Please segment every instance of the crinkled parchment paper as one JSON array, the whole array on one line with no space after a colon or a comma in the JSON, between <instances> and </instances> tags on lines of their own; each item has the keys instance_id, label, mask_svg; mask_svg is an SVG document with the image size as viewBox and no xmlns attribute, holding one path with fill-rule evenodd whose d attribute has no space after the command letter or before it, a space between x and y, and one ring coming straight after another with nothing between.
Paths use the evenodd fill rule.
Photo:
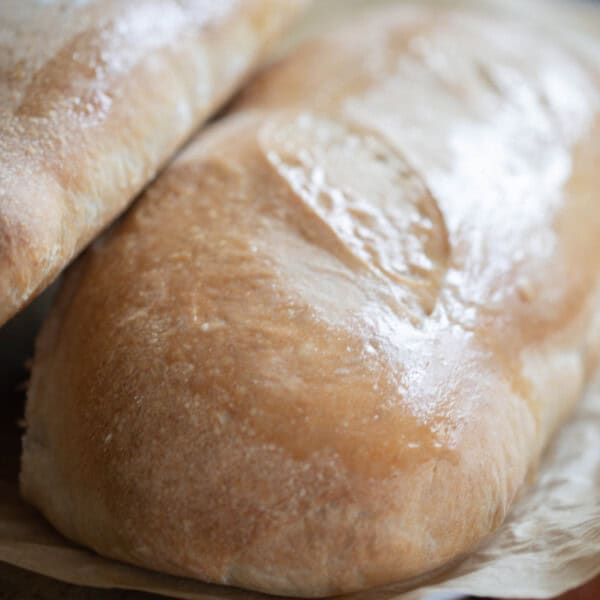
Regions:
<instances>
[{"instance_id":1,"label":"crinkled parchment paper","mask_svg":"<svg viewBox=\"0 0 600 600\"><path fill-rule=\"evenodd\" d=\"M573 418L560 432L548 449L534 485L521 496L504 525L475 553L461 563L429 580L426 586L410 591L392 587L349 596L353 600L445 600L467 594L492 597L550 598L579 585L600 573L600 372L581 401ZM206 584L151 572L102 558L65 540L19 498L16 477L18 458L18 436L13 407L6 416L0 413L0 560L45 575L75 584L105 588L135 589L181 598L208 600L264 599L269 597L260 594ZM316 7L295 39L338 20L346 13L394 0L316 0ZM556 7L552 1L502 0L483 2L464 1L457 4L493 4L492 10L514 10L526 18L534 18L543 23L554 19ZM578 27L595 30L600 46L600 18L592 7L560 16L561 28L572 31ZM0 334L0 343L6 342L5 329Z\"/></svg>"}]
</instances>

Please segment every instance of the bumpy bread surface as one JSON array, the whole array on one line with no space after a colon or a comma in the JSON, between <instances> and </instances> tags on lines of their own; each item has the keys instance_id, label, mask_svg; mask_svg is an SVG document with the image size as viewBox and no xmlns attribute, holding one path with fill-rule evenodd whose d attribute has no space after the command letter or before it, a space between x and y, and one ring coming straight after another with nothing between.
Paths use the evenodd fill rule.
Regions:
<instances>
[{"instance_id":1,"label":"bumpy bread surface","mask_svg":"<svg viewBox=\"0 0 600 600\"><path fill-rule=\"evenodd\" d=\"M166 572L278 594L322 596L405 580L438 568L470 551L501 523L553 431L568 415L599 356L600 211L599 186L600 143L598 73L573 51L515 23L493 22L474 14L401 7L311 43L261 76L240 100L234 113L199 137L148 190L131 212L71 268L37 345L27 408L21 491L63 534L105 555Z\"/></svg>"},{"instance_id":2,"label":"bumpy bread surface","mask_svg":"<svg viewBox=\"0 0 600 600\"><path fill-rule=\"evenodd\" d=\"M94 0L86 2L19 0L4 0L0 9L0 325L32 299L99 231L114 219L192 132L233 91L298 10L304 0Z\"/></svg>"}]
</instances>

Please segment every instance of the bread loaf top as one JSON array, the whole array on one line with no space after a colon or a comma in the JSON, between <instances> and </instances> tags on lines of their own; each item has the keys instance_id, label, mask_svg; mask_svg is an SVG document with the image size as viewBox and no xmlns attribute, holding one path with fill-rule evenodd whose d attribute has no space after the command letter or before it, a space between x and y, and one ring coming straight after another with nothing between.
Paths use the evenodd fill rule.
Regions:
<instances>
[{"instance_id":1,"label":"bread loaf top","mask_svg":"<svg viewBox=\"0 0 600 600\"><path fill-rule=\"evenodd\" d=\"M0 325L32 299L104 227L114 219L201 122L228 96L282 31L305 0L222 0L218 2L159 0L64 2L40 2L33 0L5 0L0 7L0 291Z\"/></svg>"},{"instance_id":2,"label":"bread loaf top","mask_svg":"<svg viewBox=\"0 0 600 600\"><path fill-rule=\"evenodd\" d=\"M568 415L597 359L600 342L599 88L597 70L573 51L517 23L492 21L472 13L401 7L311 43L261 76L239 101L232 114L199 137L148 190L133 210L71 269L38 342L29 395L21 490L66 535L106 555L163 571L274 593L317 597L406 580L441 567L470 551L501 523L553 431Z\"/></svg>"}]
</instances>

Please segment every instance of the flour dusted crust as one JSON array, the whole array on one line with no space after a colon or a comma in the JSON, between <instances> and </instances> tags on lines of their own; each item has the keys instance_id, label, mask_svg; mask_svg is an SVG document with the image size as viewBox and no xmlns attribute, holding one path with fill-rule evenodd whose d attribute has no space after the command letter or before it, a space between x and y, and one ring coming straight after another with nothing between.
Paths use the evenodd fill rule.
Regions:
<instances>
[{"instance_id":1,"label":"flour dusted crust","mask_svg":"<svg viewBox=\"0 0 600 600\"><path fill-rule=\"evenodd\" d=\"M0 325L33 298L104 227L119 214L203 119L228 97L301 6L304 0L94 0L90 2L7 0L0 6L0 263Z\"/></svg>"},{"instance_id":2,"label":"flour dusted crust","mask_svg":"<svg viewBox=\"0 0 600 600\"><path fill-rule=\"evenodd\" d=\"M570 49L516 23L491 21L471 13L399 7L311 43L262 75L238 102L232 114L198 138L149 189L123 221L91 247L68 272L54 308L38 340L29 395L21 481L23 494L65 535L110 557L167 572L279 594L322 597L405 580L430 572L468 553L499 525L531 473L550 435L569 413L599 356L600 205L597 191L600 144L598 73Z\"/></svg>"}]
</instances>

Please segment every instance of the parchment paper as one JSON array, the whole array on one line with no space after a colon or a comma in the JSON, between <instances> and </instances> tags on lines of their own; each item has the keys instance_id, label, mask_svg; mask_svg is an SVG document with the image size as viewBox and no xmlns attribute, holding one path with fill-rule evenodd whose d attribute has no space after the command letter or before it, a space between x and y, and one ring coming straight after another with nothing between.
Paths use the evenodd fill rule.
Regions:
<instances>
[{"instance_id":1,"label":"parchment paper","mask_svg":"<svg viewBox=\"0 0 600 600\"><path fill-rule=\"evenodd\" d=\"M495 597L548 598L580 585L600 573L600 373L598 373L572 419L561 431L548 449L534 485L516 503L506 523L469 558L429 580L426 586L408 592L396 586L348 596L354 600L443 600L468 595ZM77 547L60 536L33 510L20 500L16 480L18 470L19 432L16 420L23 393L18 391L11 397L0 386L3 397L0 403L0 560L35 572L78 585L111 588L131 589L196 600L272 599L261 594L206 584L155 573L104 559L85 549ZM297 40L356 10L394 0L316 0L316 8L293 38ZM514 10L528 18L556 22L554 2L518 2L514 0L479 2L464 0L461 4L491 4L494 10ZM20 317L16 326L12 322L0 332L0 346L4 355L15 338L15 328L23 323L23 336L30 336L40 318L40 307L46 303L43 297ZM569 10L560 20L563 28L585 28L600 35L600 18L593 8L586 8L582 12ZM22 347L30 351L29 339Z\"/></svg>"}]
</instances>

